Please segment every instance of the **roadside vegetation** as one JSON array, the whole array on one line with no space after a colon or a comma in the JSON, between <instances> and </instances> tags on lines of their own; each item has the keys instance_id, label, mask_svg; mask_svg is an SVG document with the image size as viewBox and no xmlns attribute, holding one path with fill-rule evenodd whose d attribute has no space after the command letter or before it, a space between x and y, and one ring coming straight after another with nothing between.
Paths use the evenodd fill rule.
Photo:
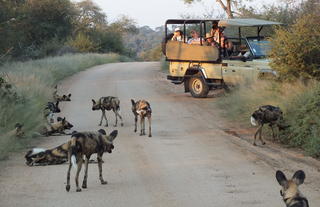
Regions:
<instances>
[{"instance_id":1,"label":"roadside vegetation","mask_svg":"<svg viewBox=\"0 0 320 207\"><path fill-rule=\"evenodd\" d=\"M96 65L124 61L128 61L128 58L114 53L108 54L85 54L67 55L56 57L50 57L38 60L32 60L25 62L17 62L7 63L0 67L0 118L0 160L5 158L9 152L26 146L24 146L38 128L45 123L43 112L45 105L48 101L52 101L53 86L68 76ZM21 123L26 134L24 138L17 138L10 133L13 130L16 123Z\"/></svg>"},{"instance_id":2,"label":"roadside vegetation","mask_svg":"<svg viewBox=\"0 0 320 207\"><path fill-rule=\"evenodd\" d=\"M279 142L289 146L301 148L309 155L316 157L320 157L320 88L319 77L320 79L320 62L319 58L320 52L320 16L318 12L320 8L318 1L309 0L303 2L295 7L278 8L278 13L274 12L271 19L276 20L275 16L278 15L279 19L285 16L284 12L294 19L290 19L291 24L281 28L275 28L275 33L271 40L273 44L273 48L269 54L272 68L277 72L278 77L273 80L265 80L247 81L239 86L235 87L232 92L217 100L218 104L224 111L224 115L228 118L240 123L245 127L249 127L250 123L249 119L253 111L260 106L269 104L281 107L284 112L285 121L291 126L281 133ZM256 13L254 17L268 17L269 10L262 13ZM250 9L250 17L254 11Z\"/></svg>"}]
</instances>

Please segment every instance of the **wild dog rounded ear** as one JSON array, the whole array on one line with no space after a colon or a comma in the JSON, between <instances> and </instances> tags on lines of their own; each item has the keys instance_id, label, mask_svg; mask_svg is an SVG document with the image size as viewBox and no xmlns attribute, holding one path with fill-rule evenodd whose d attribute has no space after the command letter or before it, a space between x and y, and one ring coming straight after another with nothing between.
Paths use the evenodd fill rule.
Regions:
<instances>
[{"instance_id":1,"label":"wild dog rounded ear","mask_svg":"<svg viewBox=\"0 0 320 207\"><path fill-rule=\"evenodd\" d=\"M292 178L293 181L298 185L304 184L303 183L304 181L306 176L305 175L304 171L300 170L296 171Z\"/></svg>"},{"instance_id":2,"label":"wild dog rounded ear","mask_svg":"<svg viewBox=\"0 0 320 207\"><path fill-rule=\"evenodd\" d=\"M68 97L71 97L71 92L69 95L68 93Z\"/></svg>"},{"instance_id":3,"label":"wild dog rounded ear","mask_svg":"<svg viewBox=\"0 0 320 207\"><path fill-rule=\"evenodd\" d=\"M135 102L132 98L131 101L132 105L135 105Z\"/></svg>"},{"instance_id":4,"label":"wild dog rounded ear","mask_svg":"<svg viewBox=\"0 0 320 207\"><path fill-rule=\"evenodd\" d=\"M66 98L66 95L63 95L63 98Z\"/></svg>"},{"instance_id":5,"label":"wild dog rounded ear","mask_svg":"<svg viewBox=\"0 0 320 207\"><path fill-rule=\"evenodd\" d=\"M109 135L109 136L112 141L116 138L118 134L118 130L116 130L112 131Z\"/></svg>"},{"instance_id":6,"label":"wild dog rounded ear","mask_svg":"<svg viewBox=\"0 0 320 207\"><path fill-rule=\"evenodd\" d=\"M103 129L99 129L98 132L104 135L106 135L106 131Z\"/></svg>"},{"instance_id":7,"label":"wild dog rounded ear","mask_svg":"<svg viewBox=\"0 0 320 207\"><path fill-rule=\"evenodd\" d=\"M278 182L281 186L285 186L287 182L287 179L285 175L282 171L278 170L276 173L276 178Z\"/></svg>"},{"instance_id":8,"label":"wild dog rounded ear","mask_svg":"<svg viewBox=\"0 0 320 207\"><path fill-rule=\"evenodd\" d=\"M92 99L92 102L95 104L96 103L94 99Z\"/></svg>"}]
</instances>

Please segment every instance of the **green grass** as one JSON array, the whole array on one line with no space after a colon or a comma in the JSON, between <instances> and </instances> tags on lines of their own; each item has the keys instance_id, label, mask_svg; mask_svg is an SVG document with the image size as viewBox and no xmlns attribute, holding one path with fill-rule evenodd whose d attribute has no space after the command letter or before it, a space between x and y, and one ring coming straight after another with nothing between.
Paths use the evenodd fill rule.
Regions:
<instances>
[{"instance_id":1,"label":"green grass","mask_svg":"<svg viewBox=\"0 0 320 207\"><path fill-rule=\"evenodd\" d=\"M249 117L259 106L268 104L278 106L283 110L285 120L290 126L289 128L280 134L280 140L283 144L294 147L298 147L304 150L309 155L316 157L320 157L320 82L312 81L307 84L302 83L298 81L290 83L284 83L268 80L258 80L251 82L247 82L235 88L225 96L216 100L217 104L223 111L223 116L232 121L238 122L242 127L249 127L250 125Z\"/></svg>"},{"instance_id":2,"label":"green grass","mask_svg":"<svg viewBox=\"0 0 320 207\"><path fill-rule=\"evenodd\" d=\"M20 148L24 146L30 138L32 133L41 125L43 124L43 109L46 103L52 100L53 86L59 81L78 72L96 65L117 62L128 61L128 58L115 54L78 54L74 55L68 55L57 57L51 57L39 60L35 60L24 62L16 62L4 64L0 68L0 75L13 86L11 90L17 93L19 97L23 97L24 102L19 101L15 102L5 97L1 97L0 102L0 160L5 158L9 152ZM20 139L10 136L10 131L13 130L14 126L17 122L24 124L24 129L26 133L26 138Z\"/></svg>"}]
</instances>

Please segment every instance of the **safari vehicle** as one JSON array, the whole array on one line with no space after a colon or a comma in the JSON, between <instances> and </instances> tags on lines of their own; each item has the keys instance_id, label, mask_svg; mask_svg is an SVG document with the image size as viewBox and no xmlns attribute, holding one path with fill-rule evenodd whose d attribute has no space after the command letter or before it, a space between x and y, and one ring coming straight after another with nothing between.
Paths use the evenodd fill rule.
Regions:
<instances>
[{"instance_id":1,"label":"safari vehicle","mask_svg":"<svg viewBox=\"0 0 320 207\"><path fill-rule=\"evenodd\" d=\"M209 90L223 88L227 88L230 86L239 84L244 78L250 78L254 79L260 77L276 75L271 69L266 58L266 54L270 47L270 42L260 33L265 26L279 25L282 23L256 19L236 19L218 20L174 19L168 19L165 24L165 37L162 46L162 50L169 64L169 69L170 75L166 76L168 80L175 84L184 84L185 92L190 92L193 97L202 98L207 97ZM219 40L216 46L206 46L206 41L205 34L209 32L213 23L218 24L220 35L224 29L232 28L233 33L237 33L235 37L227 35L227 41L231 41L232 45L231 51L226 51L226 49L221 47L222 39L219 34ZM188 38L186 34L190 28L197 28L200 35L200 44L196 45L187 43ZM170 25L173 28L178 26L184 35L182 42L170 40L173 34L168 34ZM242 29L247 32L248 28L254 29L255 36L243 35ZM244 51L246 54L244 57Z\"/></svg>"}]
</instances>

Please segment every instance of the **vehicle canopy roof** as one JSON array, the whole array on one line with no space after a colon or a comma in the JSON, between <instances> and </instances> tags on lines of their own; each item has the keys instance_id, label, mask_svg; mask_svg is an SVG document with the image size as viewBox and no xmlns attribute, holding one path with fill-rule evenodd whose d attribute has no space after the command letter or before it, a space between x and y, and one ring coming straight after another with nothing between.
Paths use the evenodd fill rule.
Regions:
<instances>
[{"instance_id":1,"label":"vehicle canopy roof","mask_svg":"<svg viewBox=\"0 0 320 207\"><path fill-rule=\"evenodd\" d=\"M219 21L219 26L224 27L236 26L237 27L248 27L267 26L276 25L280 25L283 23L271 21L259 19L249 18L242 18L240 19L227 19L223 20L211 19L168 19L166 22L166 24L198 24L206 22Z\"/></svg>"}]
</instances>

